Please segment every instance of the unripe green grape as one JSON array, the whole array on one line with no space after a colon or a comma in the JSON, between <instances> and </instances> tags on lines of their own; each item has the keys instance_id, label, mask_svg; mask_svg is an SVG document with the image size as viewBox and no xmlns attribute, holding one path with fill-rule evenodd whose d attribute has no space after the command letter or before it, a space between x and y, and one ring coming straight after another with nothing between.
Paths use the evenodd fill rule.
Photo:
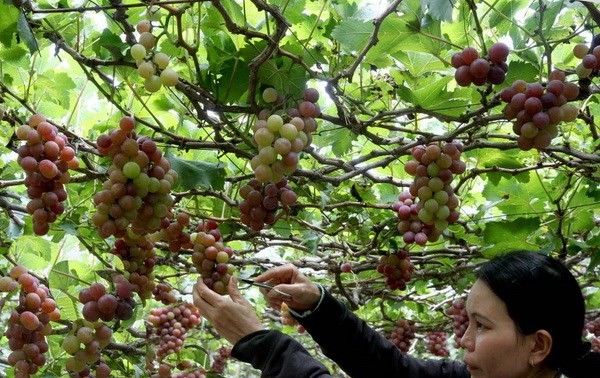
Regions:
<instances>
[{"instance_id":1,"label":"unripe green grape","mask_svg":"<svg viewBox=\"0 0 600 378\"><path fill-rule=\"evenodd\" d=\"M572 104L569 103L562 105L561 108L563 115L563 121L565 122L569 122L573 121L578 118L577 117L579 113L579 108Z\"/></svg>"},{"instance_id":2,"label":"unripe green grape","mask_svg":"<svg viewBox=\"0 0 600 378\"><path fill-rule=\"evenodd\" d=\"M123 172L127 178L132 179L133 179L139 176L141 171L140 166L136 163L130 161L126 163L123 167Z\"/></svg>"},{"instance_id":3,"label":"unripe green grape","mask_svg":"<svg viewBox=\"0 0 600 378\"><path fill-rule=\"evenodd\" d=\"M439 206L439 207L435 213L435 217L440 220L444 220L447 219L450 214L450 210L448 206L442 205L444 206Z\"/></svg>"},{"instance_id":4,"label":"unripe green grape","mask_svg":"<svg viewBox=\"0 0 600 378\"><path fill-rule=\"evenodd\" d=\"M145 58L147 51L146 53L146 48L141 44L138 43L133 45L130 49L130 53L132 57L136 62L141 61Z\"/></svg>"},{"instance_id":5,"label":"unripe green grape","mask_svg":"<svg viewBox=\"0 0 600 378\"><path fill-rule=\"evenodd\" d=\"M280 135L285 138L291 141L295 139L298 134L298 131L295 125L288 123L284 123L286 124L283 124L279 131Z\"/></svg>"},{"instance_id":6,"label":"unripe green grape","mask_svg":"<svg viewBox=\"0 0 600 378\"><path fill-rule=\"evenodd\" d=\"M168 65L170 61L170 59L168 55L160 52L155 54L153 59L157 66L161 69L165 69Z\"/></svg>"},{"instance_id":7,"label":"unripe green grape","mask_svg":"<svg viewBox=\"0 0 600 378\"><path fill-rule=\"evenodd\" d=\"M272 131L274 132L278 132L281 128L283 125L283 120L280 115L275 114L268 117L267 122L267 128Z\"/></svg>"},{"instance_id":8,"label":"unripe green grape","mask_svg":"<svg viewBox=\"0 0 600 378\"><path fill-rule=\"evenodd\" d=\"M143 61L138 67L138 74L143 78L147 79L153 76L155 71L154 69L154 65L152 63Z\"/></svg>"},{"instance_id":9,"label":"unripe green grape","mask_svg":"<svg viewBox=\"0 0 600 378\"><path fill-rule=\"evenodd\" d=\"M432 224L434 217L433 213L430 212L424 208L423 208L419 210L418 215L419 220L426 224Z\"/></svg>"},{"instance_id":10,"label":"unripe green grape","mask_svg":"<svg viewBox=\"0 0 600 378\"><path fill-rule=\"evenodd\" d=\"M436 177L439 175L440 169L436 163L432 163L427 166L427 173L431 178Z\"/></svg>"},{"instance_id":11,"label":"unripe green grape","mask_svg":"<svg viewBox=\"0 0 600 378\"><path fill-rule=\"evenodd\" d=\"M256 142L259 147L263 147L270 146L273 141L275 136L274 135L272 131L268 128L261 128L256 131L254 137L255 142Z\"/></svg>"},{"instance_id":12,"label":"unripe green grape","mask_svg":"<svg viewBox=\"0 0 600 378\"><path fill-rule=\"evenodd\" d=\"M178 82L178 78L179 80L177 73L173 70L169 68L165 68L162 72L160 76L161 83L166 86L175 86Z\"/></svg>"},{"instance_id":13,"label":"unripe green grape","mask_svg":"<svg viewBox=\"0 0 600 378\"><path fill-rule=\"evenodd\" d=\"M253 157L250 162L250 165L253 170L256 170L259 165L261 165L261 160L259 156L260 155L257 155Z\"/></svg>"},{"instance_id":14,"label":"unripe green grape","mask_svg":"<svg viewBox=\"0 0 600 378\"><path fill-rule=\"evenodd\" d=\"M433 193L432 193L431 189L427 186L422 186L424 187L420 187L417 192L417 197L422 201L426 201L432 198Z\"/></svg>"},{"instance_id":15,"label":"unripe green grape","mask_svg":"<svg viewBox=\"0 0 600 378\"><path fill-rule=\"evenodd\" d=\"M269 166L261 164L256 168L254 172L255 174L255 178L262 183L267 182L271 180L272 172L271 168Z\"/></svg>"},{"instance_id":16,"label":"unripe green grape","mask_svg":"<svg viewBox=\"0 0 600 378\"><path fill-rule=\"evenodd\" d=\"M423 208L427 210L427 211L431 213L435 213L438 210L439 206L438 202L435 199L431 198L424 203Z\"/></svg>"},{"instance_id":17,"label":"unripe green grape","mask_svg":"<svg viewBox=\"0 0 600 378\"><path fill-rule=\"evenodd\" d=\"M71 355L74 355L80 348L80 342L76 335L70 334L65 336L62 346L65 351L66 352Z\"/></svg>"},{"instance_id":18,"label":"unripe green grape","mask_svg":"<svg viewBox=\"0 0 600 378\"><path fill-rule=\"evenodd\" d=\"M267 88L263 91L262 96L264 101L268 103L272 103L276 101L278 96L277 90L273 88Z\"/></svg>"},{"instance_id":19,"label":"unripe green grape","mask_svg":"<svg viewBox=\"0 0 600 378\"><path fill-rule=\"evenodd\" d=\"M160 186L160 181L156 178L154 177L150 177L149 179L148 186L148 190L150 193L154 193L158 190Z\"/></svg>"},{"instance_id":20,"label":"unripe green grape","mask_svg":"<svg viewBox=\"0 0 600 378\"><path fill-rule=\"evenodd\" d=\"M432 192L437 192L441 191L444 186L444 184L443 180L438 177L433 177L429 180L428 185L429 189L430 188Z\"/></svg>"},{"instance_id":21,"label":"unripe green grape","mask_svg":"<svg viewBox=\"0 0 600 378\"><path fill-rule=\"evenodd\" d=\"M528 122L524 124L523 124L521 128L521 135L526 138L530 139L535 137L536 136L538 132L538 128L532 123L534 122Z\"/></svg>"},{"instance_id":22,"label":"unripe green grape","mask_svg":"<svg viewBox=\"0 0 600 378\"><path fill-rule=\"evenodd\" d=\"M441 231L447 228L449 222L444 219L436 219L433 224L434 224L435 228Z\"/></svg>"},{"instance_id":23,"label":"unripe green grape","mask_svg":"<svg viewBox=\"0 0 600 378\"><path fill-rule=\"evenodd\" d=\"M161 8L158 6L151 6L146 12L146 17L151 21L159 21L161 18Z\"/></svg>"},{"instance_id":24,"label":"unripe green grape","mask_svg":"<svg viewBox=\"0 0 600 378\"><path fill-rule=\"evenodd\" d=\"M138 43L142 45L147 49L145 50L149 50L155 47L156 43L156 38L152 33L148 32L144 32L143 34L142 32L139 38Z\"/></svg>"},{"instance_id":25,"label":"unripe green grape","mask_svg":"<svg viewBox=\"0 0 600 378\"><path fill-rule=\"evenodd\" d=\"M276 161L277 157L277 153L276 153L274 148L270 146L266 146L266 147L261 148L258 155L260 158L262 164L266 165L270 165L272 164Z\"/></svg>"},{"instance_id":26,"label":"unripe green grape","mask_svg":"<svg viewBox=\"0 0 600 378\"><path fill-rule=\"evenodd\" d=\"M160 77L156 75L152 75L152 76L146 79L144 85L147 91L153 93L153 92L157 92L161 87L161 82Z\"/></svg>"},{"instance_id":27,"label":"unripe green grape","mask_svg":"<svg viewBox=\"0 0 600 378\"><path fill-rule=\"evenodd\" d=\"M576 74L581 78L585 78L589 77L592 72L592 69L585 68L581 62L576 68Z\"/></svg>"},{"instance_id":28,"label":"unripe green grape","mask_svg":"<svg viewBox=\"0 0 600 378\"><path fill-rule=\"evenodd\" d=\"M433 198L437 201L440 206L445 205L448 201L449 197L448 193L442 190L435 192L435 195L434 193Z\"/></svg>"}]
</instances>

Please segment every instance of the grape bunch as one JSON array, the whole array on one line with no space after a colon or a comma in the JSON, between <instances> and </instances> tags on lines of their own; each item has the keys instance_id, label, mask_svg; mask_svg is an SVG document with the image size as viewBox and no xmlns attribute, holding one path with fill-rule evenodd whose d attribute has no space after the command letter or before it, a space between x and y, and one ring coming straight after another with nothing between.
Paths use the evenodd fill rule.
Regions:
<instances>
[{"instance_id":1,"label":"grape bunch","mask_svg":"<svg viewBox=\"0 0 600 378\"><path fill-rule=\"evenodd\" d=\"M173 289L167 284L163 283L158 283L153 291L154 299L166 305L169 305L177 302L177 297Z\"/></svg>"},{"instance_id":2,"label":"grape bunch","mask_svg":"<svg viewBox=\"0 0 600 378\"><path fill-rule=\"evenodd\" d=\"M113 319L126 320L131 318L136 304L132 297L132 293L131 284L121 275L121 280L116 283L116 295L107 292L105 286L100 283L94 283L88 288L82 289L79 293L79 300L83 305L82 315L88 322L95 322L100 319L104 321L112 321Z\"/></svg>"},{"instance_id":3,"label":"grape bunch","mask_svg":"<svg viewBox=\"0 0 600 378\"><path fill-rule=\"evenodd\" d=\"M202 222L198 225L198 232L191 235L191 240L193 244L192 261L203 279L205 285L217 293L223 295L227 293L227 286L232 275L235 270L234 266L228 263L233 254L233 250L229 247L224 245L220 232L212 232L218 229L216 222L212 221Z\"/></svg>"},{"instance_id":4,"label":"grape bunch","mask_svg":"<svg viewBox=\"0 0 600 378\"><path fill-rule=\"evenodd\" d=\"M105 348L111 341L113 332L111 328L101 322L94 323L93 326L84 325L81 321L74 322L70 333L66 335L63 341L62 347L65 352L71 356L65 361L65 368L72 376L79 377L85 377L89 376L91 371L90 367L96 364L96 378L103 378L110 377L110 369L106 363L101 360L101 350Z\"/></svg>"},{"instance_id":5,"label":"grape bunch","mask_svg":"<svg viewBox=\"0 0 600 378\"><path fill-rule=\"evenodd\" d=\"M445 311L445 314L451 316L453 321L452 325L454 332L454 346L458 349L460 341L467 329L469 325L469 320L466 309L464 299L454 301Z\"/></svg>"},{"instance_id":6,"label":"grape bunch","mask_svg":"<svg viewBox=\"0 0 600 378\"><path fill-rule=\"evenodd\" d=\"M68 196L64 186L70 179L69 169L76 169L79 165L74 149L68 145L67 137L58 131L56 127L47 121L43 114L35 114L28 120L28 124L19 126L16 131L16 137L26 143L17 149L19 164L26 173L25 184L27 188L27 194L30 199L26 207L27 212L33 217L33 231L38 235L46 235L49 230L49 223L53 223L64 211L63 203Z\"/></svg>"},{"instance_id":7,"label":"grape bunch","mask_svg":"<svg viewBox=\"0 0 600 378\"><path fill-rule=\"evenodd\" d=\"M217 351L216 355L214 357L211 366L212 371L219 373L223 373L227 365L227 361L231 356L231 348L227 346L221 346Z\"/></svg>"},{"instance_id":8,"label":"grape bunch","mask_svg":"<svg viewBox=\"0 0 600 378\"><path fill-rule=\"evenodd\" d=\"M550 73L548 82L545 87L538 83L527 83L522 80L515 81L510 87L503 89L500 95L503 102L508 103L503 109L503 114L507 120L515 120L513 124L513 130L519 137L517 141L518 147L522 150L527 151L533 148L543 149L548 147L551 143L552 139L558 135L558 126L560 122L570 122L577 118L579 110L576 106L567 102L577 98L579 94L579 87L573 83L565 82L565 74L561 71L555 70Z\"/></svg>"},{"instance_id":9,"label":"grape bunch","mask_svg":"<svg viewBox=\"0 0 600 378\"><path fill-rule=\"evenodd\" d=\"M7 356L8 364L14 367L14 377L23 378L35 374L46 361L44 354L48 351L48 344L45 337L52 333L52 327L49 321L58 321L60 317L60 312L50 294L48 288L40 284L37 278L27 272L25 267L18 265L11 269L9 276L2 277L0 291L13 291L19 286L21 287L18 304L8 317L6 329L4 333L8 340L8 347L12 352Z\"/></svg>"},{"instance_id":10,"label":"grape bunch","mask_svg":"<svg viewBox=\"0 0 600 378\"><path fill-rule=\"evenodd\" d=\"M193 365L189 360L184 360L177 365L178 370L186 370L188 371L172 372L170 365L163 363L159 364L158 369L156 373L150 375L150 378L206 378L206 372L203 368L197 369L193 369Z\"/></svg>"},{"instance_id":11,"label":"grape bunch","mask_svg":"<svg viewBox=\"0 0 600 378\"><path fill-rule=\"evenodd\" d=\"M260 183L278 183L286 176L294 172L297 168L299 158L298 154L312 142L311 133L316 130L317 124L314 118L320 115L320 110L316 103L320 97L317 90L310 88L304 91L303 99L296 108L290 108L286 114L271 114L267 108L259 114L259 118L252 128L254 133L253 138L258 148L258 153L251 161L251 166L254 171L255 177ZM269 103L277 102L279 96L274 88L267 88L263 93L263 99Z\"/></svg>"},{"instance_id":12,"label":"grape bunch","mask_svg":"<svg viewBox=\"0 0 600 378\"><path fill-rule=\"evenodd\" d=\"M240 218L241 222L257 232L263 229L265 225L273 225L276 220L276 214L280 203L286 208L295 204L297 200L297 196L285 178L275 184L271 183L261 184L259 180L255 179L251 180L240 189L240 195L242 199L238 206L240 213Z\"/></svg>"},{"instance_id":13,"label":"grape bunch","mask_svg":"<svg viewBox=\"0 0 600 378\"><path fill-rule=\"evenodd\" d=\"M182 349L186 336L188 330L198 325L201 321L200 314L197 308L190 304L186 303L177 306L173 305L164 308L156 309L152 309L147 320L155 329L155 334L158 345L156 352L159 361L162 361L168 355L177 353Z\"/></svg>"},{"instance_id":14,"label":"grape bunch","mask_svg":"<svg viewBox=\"0 0 600 378\"><path fill-rule=\"evenodd\" d=\"M398 214L398 221L397 229L403 236L404 242L408 244L413 243L424 245L429 241L436 242L448 225L457 221L459 216L457 209L459 201L451 185L454 175L463 173L467 167L460 159L463 148L460 143L452 142L446 144L430 143L427 147L419 145L412 148L411 153L413 160L408 161L405 165L405 171L415 177L408 192L403 192L399 197L399 201L392 207Z\"/></svg>"},{"instance_id":15,"label":"grape bunch","mask_svg":"<svg viewBox=\"0 0 600 378\"><path fill-rule=\"evenodd\" d=\"M436 356L444 357L448 356L449 352L447 348L447 337L446 333L442 332L426 332L427 345L428 351L432 354Z\"/></svg>"},{"instance_id":16,"label":"grape bunch","mask_svg":"<svg viewBox=\"0 0 600 378\"><path fill-rule=\"evenodd\" d=\"M136 234L140 235L147 232L154 232L160 229L162 219L168 216L173 206L173 199L170 194L171 187L178 178L178 174L172 169L169 162L151 139L144 136L138 138L134 130L135 122L131 116L121 118L118 129L113 129L107 134L100 135L97 140L98 151L103 155L111 157L113 163L106 172L110 176L103 184L103 189L95 194L93 200L98 210L92 215L92 221L99 229L99 235L104 238L113 235L118 238L123 237L128 227Z\"/></svg>"},{"instance_id":17,"label":"grape bunch","mask_svg":"<svg viewBox=\"0 0 600 378\"><path fill-rule=\"evenodd\" d=\"M577 65L576 69L576 73L579 78L587 78L593 76L597 76L600 68L600 46L596 46L592 48L586 44L581 43L574 46L573 53L576 58L581 59L581 62Z\"/></svg>"},{"instance_id":18,"label":"grape bunch","mask_svg":"<svg viewBox=\"0 0 600 378\"><path fill-rule=\"evenodd\" d=\"M177 73L171 68L169 68L170 58L167 54L156 51L157 39L152 33L152 21L160 20L160 7L154 7L155 11L149 10L148 15L150 19L140 21L136 26L136 30L140 35L137 43L130 48L130 54L135 61L138 68L138 72L139 76L145 79L144 86L147 91L152 93L160 90L161 86L175 86L179 80Z\"/></svg>"},{"instance_id":19,"label":"grape bunch","mask_svg":"<svg viewBox=\"0 0 600 378\"><path fill-rule=\"evenodd\" d=\"M183 248L191 248L190 235L183 229L190 225L190 219L187 213L179 212L173 221L170 221L169 218L164 218L161 222L161 228L157 236L168 243L169 250L174 253L179 251Z\"/></svg>"},{"instance_id":20,"label":"grape bunch","mask_svg":"<svg viewBox=\"0 0 600 378\"><path fill-rule=\"evenodd\" d=\"M403 352L408 352L411 345L412 341L416 337L415 335L416 329L415 322L411 320L407 320L400 318L397 321L396 326L392 330L390 337L390 339L394 344L399 349Z\"/></svg>"},{"instance_id":21,"label":"grape bunch","mask_svg":"<svg viewBox=\"0 0 600 378\"><path fill-rule=\"evenodd\" d=\"M128 233L122 238L116 240L114 246L109 252L121 258L125 271L129 272L128 282L131 286L132 291L138 293L141 299L150 299L155 288L155 279L153 271L156 263L156 252L154 248L154 244L150 239L149 235L138 236L132 233Z\"/></svg>"},{"instance_id":22,"label":"grape bunch","mask_svg":"<svg viewBox=\"0 0 600 378\"><path fill-rule=\"evenodd\" d=\"M600 337L600 317L586 323L586 330L590 333L597 337Z\"/></svg>"},{"instance_id":23,"label":"grape bunch","mask_svg":"<svg viewBox=\"0 0 600 378\"><path fill-rule=\"evenodd\" d=\"M480 86L488 83L497 85L504 82L506 73L508 70L508 66L506 62L509 52L509 48L503 43L495 43L488 49L488 58L480 57L478 51L472 47L467 47L461 52L454 54L451 59L452 66L456 68L455 75L455 79L458 85L466 87L472 84Z\"/></svg>"},{"instance_id":24,"label":"grape bunch","mask_svg":"<svg viewBox=\"0 0 600 378\"><path fill-rule=\"evenodd\" d=\"M406 290L406 283L410 281L414 269L414 265L410 260L408 253L405 251L401 250L396 253L390 253L392 254L382 256L377 267L377 271L387 277L386 284L391 290Z\"/></svg>"}]
</instances>

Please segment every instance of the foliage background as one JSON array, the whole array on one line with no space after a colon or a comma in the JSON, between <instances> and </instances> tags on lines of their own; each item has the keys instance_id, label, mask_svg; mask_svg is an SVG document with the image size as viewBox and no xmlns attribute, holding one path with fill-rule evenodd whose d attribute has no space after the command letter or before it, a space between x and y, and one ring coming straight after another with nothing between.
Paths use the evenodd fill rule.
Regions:
<instances>
[{"instance_id":1,"label":"foliage background","mask_svg":"<svg viewBox=\"0 0 600 378\"><path fill-rule=\"evenodd\" d=\"M121 262L108 253L113 241L101 239L89 219L94 210L91 198L101 186L109 162L97 154L95 138L116 126L123 115L134 114L139 134L151 136L165 152L181 177L173 192L177 208L191 213L194 221L217 219L228 245L235 249L240 276L252 276L270 266L290 262L304 269L380 331L388 333L399 316L416 320L420 335L429 330L451 331L450 320L443 312L449 301L463 296L473 280L472 270L482 261L504 251L517 248L540 249L568 263L584 287L590 319L597 317L600 309L599 254L598 126L594 123L600 111L595 83L584 85L576 104L582 110L577 121L560 125L560 134L546 150L519 151L511 124L502 118L498 92L517 79L544 83L552 67L567 71L569 81L577 81L572 47L579 42L590 43L600 21L594 4L564 1L492 0L400 0L377 3L346 0L159 1L163 16L155 25L154 34L159 35L159 50L170 55L181 80L175 88L147 94L128 51L138 36L134 28L152 2L105 0L55 0L0 3L0 229L0 272L19 262L47 280L65 318L51 342L48 362L40 377L63 376L64 354L59 346L67 325L80 317L81 306L73 297L87 282L104 281ZM306 86L319 89L322 112L312 146L302 154L299 168L289 179L300 201L271 228L256 233L239 223L238 189L253 176L248 162L257 149L251 143L251 126L263 106L259 95L265 87L274 87L291 101L299 99ZM403 168L413 146L450 139L462 142L467 171L452 183L461 200L459 223L449 227L440 241L423 247L408 246L417 273L406 291L390 291L375 269L380 256L405 245L397 232L393 204L412 181ZM36 112L43 113L68 135L82 163L68 187L67 209L45 238L34 236L25 208L24 174L16 161L16 128ZM449 57L468 45L483 49L500 40L512 46L506 83L492 87L456 87ZM115 325L115 340L105 353L115 377L145 376L144 359L150 349L143 336L145 314L159 304L151 300L137 307L133 320ZM187 251L171 255L164 244L160 244L157 280L173 285L187 301L196 276ZM212 355L223 342L206 323L191 336L183 356L209 367ZM295 333L295 328L281 326L278 313L266 308L254 289L246 291L269 327ZM253 374L246 365L231 362L225 375L246 377ZM0 364L6 364L7 338L1 338ZM12 301L4 304L0 321L6 321ZM351 263L352 273L340 273L341 262ZM426 355L421 341L411 353ZM318 355L310 339L302 342ZM452 358L461 353L451 348Z\"/></svg>"}]
</instances>

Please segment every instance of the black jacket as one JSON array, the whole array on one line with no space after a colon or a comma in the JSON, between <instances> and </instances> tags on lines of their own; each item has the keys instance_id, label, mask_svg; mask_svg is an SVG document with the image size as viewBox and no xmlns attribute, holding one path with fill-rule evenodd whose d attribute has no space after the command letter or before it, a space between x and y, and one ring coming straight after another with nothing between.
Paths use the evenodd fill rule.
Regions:
<instances>
[{"instance_id":1,"label":"black jacket","mask_svg":"<svg viewBox=\"0 0 600 378\"><path fill-rule=\"evenodd\" d=\"M365 323L325 291L323 300L316 310L306 317L298 319L312 337L321 347L325 355L332 359L349 375L354 378L383 378L387 377L400 378L466 378L471 377L465 365L456 361L433 360L421 360L404 354L391 342L370 328ZM264 330L248 335L236 343L232 351L232 356L241 361L251 363L253 367L262 371L262 377L287 378L320 378L331 377L325 366L313 358L297 341L278 331L268 331Z\"/></svg>"}]
</instances>

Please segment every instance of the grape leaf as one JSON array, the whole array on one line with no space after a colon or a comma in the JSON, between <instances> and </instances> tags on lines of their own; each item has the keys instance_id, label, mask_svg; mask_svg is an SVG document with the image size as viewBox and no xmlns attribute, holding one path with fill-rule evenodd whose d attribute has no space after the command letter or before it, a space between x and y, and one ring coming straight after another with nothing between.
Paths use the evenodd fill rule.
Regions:
<instances>
[{"instance_id":1,"label":"grape leaf","mask_svg":"<svg viewBox=\"0 0 600 378\"><path fill-rule=\"evenodd\" d=\"M184 160L177 157L167 150L165 156L171 164L172 168L179 174L179 178L175 185L179 185L185 190L193 189L199 186L205 188L210 188L221 191L224 187L225 169L221 163L216 164L199 161Z\"/></svg>"}]
</instances>

